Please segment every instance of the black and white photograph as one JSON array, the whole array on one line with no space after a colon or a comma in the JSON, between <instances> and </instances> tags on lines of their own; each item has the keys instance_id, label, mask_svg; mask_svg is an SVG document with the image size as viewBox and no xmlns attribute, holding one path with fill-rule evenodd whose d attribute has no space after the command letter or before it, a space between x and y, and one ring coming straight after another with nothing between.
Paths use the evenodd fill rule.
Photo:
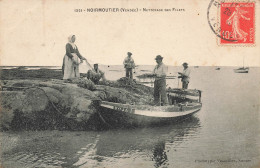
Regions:
<instances>
[{"instance_id":1,"label":"black and white photograph","mask_svg":"<svg viewBox=\"0 0 260 168\"><path fill-rule=\"evenodd\" d=\"M260 0L254 0L102 0L0 0L0 159L0 168L260 168L260 38L259 34Z\"/></svg>"}]
</instances>

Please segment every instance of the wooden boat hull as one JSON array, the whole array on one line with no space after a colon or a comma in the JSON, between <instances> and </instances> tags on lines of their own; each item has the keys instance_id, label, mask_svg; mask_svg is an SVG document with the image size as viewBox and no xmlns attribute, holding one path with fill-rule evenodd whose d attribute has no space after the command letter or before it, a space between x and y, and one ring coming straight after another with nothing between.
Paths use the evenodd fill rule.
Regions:
<instances>
[{"instance_id":1,"label":"wooden boat hull","mask_svg":"<svg viewBox=\"0 0 260 168\"><path fill-rule=\"evenodd\" d=\"M234 72L237 73L248 73L249 72L249 68L237 68L239 69L234 69Z\"/></svg>"},{"instance_id":2,"label":"wooden boat hull","mask_svg":"<svg viewBox=\"0 0 260 168\"><path fill-rule=\"evenodd\" d=\"M124 105L117 103L105 102L101 102L100 105L99 113L103 120L113 127L135 127L157 125L162 125L179 122L188 117L199 111L202 107L201 103L194 103L186 105L187 104L181 104L169 106L140 106L128 105Z\"/></svg>"},{"instance_id":3,"label":"wooden boat hull","mask_svg":"<svg viewBox=\"0 0 260 168\"><path fill-rule=\"evenodd\" d=\"M250 71L248 70L234 70L235 73L248 73Z\"/></svg>"},{"instance_id":4,"label":"wooden boat hull","mask_svg":"<svg viewBox=\"0 0 260 168\"><path fill-rule=\"evenodd\" d=\"M174 88L176 89L168 89L167 91L168 99L170 103L170 104L174 103L174 99L175 100L179 102L187 101L194 102L200 102L201 100L201 92L200 90L188 89L178 89Z\"/></svg>"}]
</instances>

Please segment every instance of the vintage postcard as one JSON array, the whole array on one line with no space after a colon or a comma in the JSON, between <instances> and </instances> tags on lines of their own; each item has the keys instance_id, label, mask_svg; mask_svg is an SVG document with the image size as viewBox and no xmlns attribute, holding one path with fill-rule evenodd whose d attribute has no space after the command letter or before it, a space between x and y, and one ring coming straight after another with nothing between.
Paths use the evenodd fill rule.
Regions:
<instances>
[{"instance_id":1,"label":"vintage postcard","mask_svg":"<svg viewBox=\"0 0 260 168\"><path fill-rule=\"evenodd\" d=\"M260 163L260 46L260 26L259 22L260 12L260 0L255 0L97 0L0 0L0 123L0 168L134 168L138 167L147 168L260 168Z\"/></svg>"}]
</instances>

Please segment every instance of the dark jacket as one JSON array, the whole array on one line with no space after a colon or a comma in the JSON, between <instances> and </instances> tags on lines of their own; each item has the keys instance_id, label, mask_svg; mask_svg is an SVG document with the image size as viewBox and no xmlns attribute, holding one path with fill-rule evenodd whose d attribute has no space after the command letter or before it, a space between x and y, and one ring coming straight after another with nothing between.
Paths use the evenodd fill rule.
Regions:
<instances>
[{"instance_id":1,"label":"dark jacket","mask_svg":"<svg viewBox=\"0 0 260 168\"><path fill-rule=\"evenodd\" d=\"M78 50L77 45L75 49L74 50L70 43L67 43L66 46L66 55L71 58L73 57L71 53L76 53L77 56L81 59L82 59L82 57Z\"/></svg>"}]
</instances>

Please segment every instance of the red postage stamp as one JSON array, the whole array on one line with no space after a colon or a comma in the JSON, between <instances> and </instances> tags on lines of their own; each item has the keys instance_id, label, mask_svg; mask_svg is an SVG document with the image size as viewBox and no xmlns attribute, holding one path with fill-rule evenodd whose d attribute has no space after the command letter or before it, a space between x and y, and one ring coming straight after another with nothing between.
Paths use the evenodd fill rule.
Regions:
<instances>
[{"instance_id":1,"label":"red postage stamp","mask_svg":"<svg viewBox=\"0 0 260 168\"><path fill-rule=\"evenodd\" d=\"M219 43L220 45L237 44L246 44L250 45L255 44L255 3L253 2L248 3L228 2L224 2L220 4L220 34Z\"/></svg>"}]
</instances>

